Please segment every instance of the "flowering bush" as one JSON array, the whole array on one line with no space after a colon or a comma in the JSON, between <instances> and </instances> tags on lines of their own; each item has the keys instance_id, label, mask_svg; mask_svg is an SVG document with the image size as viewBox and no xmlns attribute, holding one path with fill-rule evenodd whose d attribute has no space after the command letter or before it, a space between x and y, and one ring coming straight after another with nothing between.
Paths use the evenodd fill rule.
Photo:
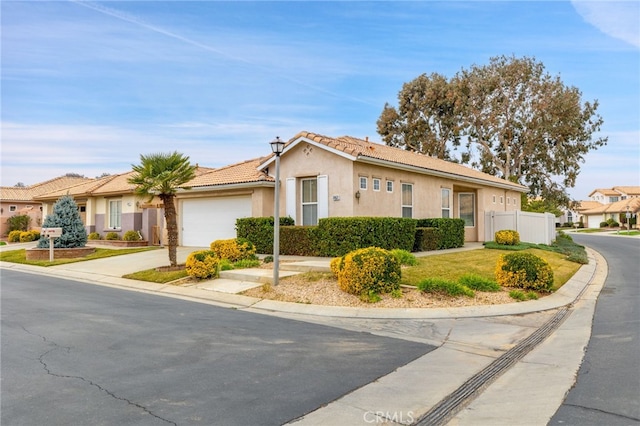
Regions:
<instances>
[{"instance_id":1,"label":"flowering bush","mask_svg":"<svg viewBox=\"0 0 640 426\"><path fill-rule=\"evenodd\" d=\"M29 242L37 240L40 238L40 232L35 230L30 230L32 231L25 231L20 233L19 237L19 241L22 242Z\"/></svg>"},{"instance_id":2,"label":"flowering bush","mask_svg":"<svg viewBox=\"0 0 640 426\"><path fill-rule=\"evenodd\" d=\"M498 259L495 270L496 280L501 286L548 292L552 289L554 276L552 269L545 260L531 253L521 252L517 252L503 255Z\"/></svg>"},{"instance_id":3,"label":"flowering bush","mask_svg":"<svg viewBox=\"0 0 640 426\"><path fill-rule=\"evenodd\" d=\"M332 261L332 270L337 270L338 284L341 289L348 293L360 296L375 293L388 293L398 289L401 276L401 272L400 265L396 257L386 250L376 247L370 247L353 251L345 255L340 262L336 261Z\"/></svg>"},{"instance_id":4,"label":"flowering bush","mask_svg":"<svg viewBox=\"0 0 640 426\"><path fill-rule=\"evenodd\" d=\"M216 256L221 259L227 259L232 262L236 262L240 260L249 259L255 259L255 248L252 243L245 239L228 239L226 240L216 240L210 244L210 250L216 253Z\"/></svg>"},{"instance_id":5,"label":"flowering bush","mask_svg":"<svg viewBox=\"0 0 640 426\"><path fill-rule=\"evenodd\" d=\"M502 230L495 233L495 241L497 244L508 245L516 245L520 243L520 237L518 232L514 230Z\"/></svg>"},{"instance_id":6,"label":"flowering bush","mask_svg":"<svg viewBox=\"0 0 640 426\"><path fill-rule=\"evenodd\" d=\"M210 278L214 278L218 276L218 266L220 260L215 252L211 250L198 250L190 253L186 260L185 268L188 275L192 277L201 279Z\"/></svg>"}]
</instances>

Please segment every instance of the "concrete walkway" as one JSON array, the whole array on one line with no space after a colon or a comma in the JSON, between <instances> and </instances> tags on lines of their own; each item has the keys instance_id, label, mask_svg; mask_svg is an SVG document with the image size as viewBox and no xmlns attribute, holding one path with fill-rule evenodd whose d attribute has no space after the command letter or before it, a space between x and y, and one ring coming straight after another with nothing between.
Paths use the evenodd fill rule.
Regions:
<instances>
[{"instance_id":1,"label":"concrete walkway","mask_svg":"<svg viewBox=\"0 0 640 426\"><path fill-rule=\"evenodd\" d=\"M567 315L549 336L503 373L492 379L492 384L446 414L446 422L455 425L546 424L562 402L573 383L588 343L596 300L606 276L606 262L598 253L588 250L590 264L582 266L576 275L556 293L538 300L501 305L427 309L423 308L407 309L359 308L319 306L264 300L235 294L239 289L257 283L225 278L190 287L149 283L121 278L125 274L168 264L167 249L159 249L147 252L45 268L0 262L0 268L52 276L216 305L417 341L435 345L437 349L385 376L295 421L295 425L360 424L415 424L433 409L450 402L449 396L477 374L481 373L547 324L562 310L567 310ZM329 259L300 259L281 256L281 260L320 267L328 267ZM178 262L184 262L188 253L197 249L180 247L178 251ZM464 250L481 248L480 244L466 246ZM215 281L227 289L216 288ZM440 251L424 254L429 255L444 253ZM16 248L15 244L0 249Z\"/></svg>"}]
</instances>

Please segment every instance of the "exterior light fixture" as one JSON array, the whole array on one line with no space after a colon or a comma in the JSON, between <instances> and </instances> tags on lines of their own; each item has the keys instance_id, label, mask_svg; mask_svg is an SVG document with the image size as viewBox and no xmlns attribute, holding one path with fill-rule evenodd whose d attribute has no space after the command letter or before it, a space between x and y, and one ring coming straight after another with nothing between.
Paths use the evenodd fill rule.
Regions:
<instances>
[{"instance_id":1,"label":"exterior light fixture","mask_svg":"<svg viewBox=\"0 0 640 426\"><path fill-rule=\"evenodd\" d=\"M277 286L279 282L279 239L280 219L279 215L280 203L280 156L284 149L285 142L280 139L280 137L276 137L276 139L270 142L271 148L276 157L275 162L275 183L274 206L274 232L273 255L274 262L273 271L273 285Z\"/></svg>"}]
</instances>

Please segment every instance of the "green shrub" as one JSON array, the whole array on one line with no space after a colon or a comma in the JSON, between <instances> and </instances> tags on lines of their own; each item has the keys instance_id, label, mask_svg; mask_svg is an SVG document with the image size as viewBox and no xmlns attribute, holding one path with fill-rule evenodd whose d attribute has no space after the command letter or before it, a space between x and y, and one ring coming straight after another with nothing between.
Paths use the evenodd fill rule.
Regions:
<instances>
[{"instance_id":1,"label":"green shrub","mask_svg":"<svg viewBox=\"0 0 640 426\"><path fill-rule=\"evenodd\" d=\"M2 246L6 245L6 242L2 241L0 241L0 246Z\"/></svg>"},{"instance_id":2,"label":"green shrub","mask_svg":"<svg viewBox=\"0 0 640 426\"><path fill-rule=\"evenodd\" d=\"M8 242L12 243L15 242L20 242L20 238L21 234L23 231L19 230L13 230L15 231L10 231L8 235Z\"/></svg>"},{"instance_id":3,"label":"green shrub","mask_svg":"<svg viewBox=\"0 0 640 426\"><path fill-rule=\"evenodd\" d=\"M253 243L257 253L268 254L273 254L274 221L274 217L262 217L258 218L240 218L236 220L236 232L237 238L243 238ZM279 222L281 229L285 226L293 226L295 223L291 217L281 217Z\"/></svg>"},{"instance_id":4,"label":"green shrub","mask_svg":"<svg viewBox=\"0 0 640 426\"><path fill-rule=\"evenodd\" d=\"M496 292L502 290L499 284L494 281L478 275L472 274L465 274L459 278L458 283L467 287L473 290L479 291L490 292Z\"/></svg>"},{"instance_id":5,"label":"green shrub","mask_svg":"<svg viewBox=\"0 0 640 426\"><path fill-rule=\"evenodd\" d=\"M358 249L370 247L378 247L389 250L398 248L410 251L414 246L416 220L408 218L374 217L336 217L320 219L315 235L318 246L318 255L329 257L341 256Z\"/></svg>"},{"instance_id":6,"label":"green shrub","mask_svg":"<svg viewBox=\"0 0 640 426\"><path fill-rule=\"evenodd\" d=\"M535 292L531 291L530 291L526 293L521 290L513 290L509 292L509 296L514 299L519 301L532 300L537 300L538 296Z\"/></svg>"},{"instance_id":7,"label":"green shrub","mask_svg":"<svg viewBox=\"0 0 640 426\"><path fill-rule=\"evenodd\" d=\"M254 245L249 241L243 238L236 238L232 239L220 240L213 241L210 245L210 250L214 252L219 259L227 259L233 263L247 259L256 259L255 253L256 251Z\"/></svg>"},{"instance_id":8,"label":"green shrub","mask_svg":"<svg viewBox=\"0 0 640 426\"><path fill-rule=\"evenodd\" d=\"M612 218L609 218L606 223L610 227L619 227L620 225L617 221Z\"/></svg>"},{"instance_id":9,"label":"green shrub","mask_svg":"<svg viewBox=\"0 0 640 426\"><path fill-rule=\"evenodd\" d=\"M414 266L418 263L417 259L414 255L407 251L402 249L395 249L391 250L391 254L396 258L400 265L410 266Z\"/></svg>"},{"instance_id":10,"label":"green shrub","mask_svg":"<svg viewBox=\"0 0 640 426\"><path fill-rule=\"evenodd\" d=\"M341 266L338 271L338 285L345 292L359 296L374 293L388 293L399 288L401 274L400 265L394 256L388 251L378 247L368 247L351 252L345 255L341 262Z\"/></svg>"},{"instance_id":11,"label":"green shrub","mask_svg":"<svg viewBox=\"0 0 640 426\"><path fill-rule=\"evenodd\" d=\"M219 259L218 266L219 271L223 271L232 270L234 269L234 264L230 261L227 259Z\"/></svg>"},{"instance_id":12,"label":"green shrub","mask_svg":"<svg viewBox=\"0 0 640 426\"><path fill-rule=\"evenodd\" d=\"M280 228L280 253L288 255L309 256L318 256L319 252L317 246L317 226L285 226Z\"/></svg>"},{"instance_id":13,"label":"green shrub","mask_svg":"<svg viewBox=\"0 0 640 426\"><path fill-rule=\"evenodd\" d=\"M263 260L264 263L270 263L274 262L274 257L271 255L267 255L269 256L265 256Z\"/></svg>"},{"instance_id":14,"label":"green shrub","mask_svg":"<svg viewBox=\"0 0 640 426\"><path fill-rule=\"evenodd\" d=\"M438 278L428 278L419 282L417 286L420 291L431 293L443 293L452 296L461 296L474 297L475 293L469 288L457 282L447 280Z\"/></svg>"},{"instance_id":15,"label":"green shrub","mask_svg":"<svg viewBox=\"0 0 640 426\"><path fill-rule=\"evenodd\" d=\"M190 253L187 257L185 268L188 275L192 277L200 279L215 278L218 276L218 269L219 259L215 251L209 250L198 250Z\"/></svg>"},{"instance_id":16,"label":"green shrub","mask_svg":"<svg viewBox=\"0 0 640 426\"><path fill-rule=\"evenodd\" d=\"M495 233L495 242L499 244L506 245L518 245L520 242L520 237L518 232L514 230L501 230Z\"/></svg>"},{"instance_id":17,"label":"green shrub","mask_svg":"<svg viewBox=\"0 0 640 426\"><path fill-rule=\"evenodd\" d=\"M260 261L256 258L257 259L242 259L238 261L233 264L234 269L252 268L256 267L260 265Z\"/></svg>"},{"instance_id":18,"label":"green shrub","mask_svg":"<svg viewBox=\"0 0 640 426\"><path fill-rule=\"evenodd\" d=\"M28 231L31 221L31 217L28 215L24 215L18 214L20 215L16 215L9 217L6 221L8 228L8 232L15 231Z\"/></svg>"},{"instance_id":19,"label":"green shrub","mask_svg":"<svg viewBox=\"0 0 640 426\"><path fill-rule=\"evenodd\" d=\"M416 227L416 229L414 241L414 245L412 251L415 252L428 251L437 250L439 246L439 237L440 233L437 228L429 227Z\"/></svg>"},{"instance_id":20,"label":"green shrub","mask_svg":"<svg viewBox=\"0 0 640 426\"><path fill-rule=\"evenodd\" d=\"M88 240L100 240L101 238L100 234L97 232L93 232L89 234L88 235Z\"/></svg>"},{"instance_id":21,"label":"green shrub","mask_svg":"<svg viewBox=\"0 0 640 426\"><path fill-rule=\"evenodd\" d=\"M108 232L105 236L105 240L120 240L120 237L118 233L116 232Z\"/></svg>"},{"instance_id":22,"label":"green shrub","mask_svg":"<svg viewBox=\"0 0 640 426\"><path fill-rule=\"evenodd\" d=\"M553 272L548 263L541 258L533 254L525 252L515 252L500 256L497 262L495 271L497 283L505 287L514 287L526 290L551 291L553 284Z\"/></svg>"},{"instance_id":23,"label":"green shrub","mask_svg":"<svg viewBox=\"0 0 640 426\"><path fill-rule=\"evenodd\" d=\"M437 247L438 250L461 247L464 245L465 237L465 223L463 219L453 218L432 218L428 219L421 219L417 220L417 227L436 228L438 246Z\"/></svg>"},{"instance_id":24,"label":"green shrub","mask_svg":"<svg viewBox=\"0 0 640 426\"><path fill-rule=\"evenodd\" d=\"M130 230L125 232L122 239L125 241L140 241L141 239L139 232L134 230Z\"/></svg>"},{"instance_id":25,"label":"green shrub","mask_svg":"<svg viewBox=\"0 0 640 426\"><path fill-rule=\"evenodd\" d=\"M602 221L604 222L600 222L599 227L600 225L600 228L608 227L609 225L607 221Z\"/></svg>"}]
</instances>

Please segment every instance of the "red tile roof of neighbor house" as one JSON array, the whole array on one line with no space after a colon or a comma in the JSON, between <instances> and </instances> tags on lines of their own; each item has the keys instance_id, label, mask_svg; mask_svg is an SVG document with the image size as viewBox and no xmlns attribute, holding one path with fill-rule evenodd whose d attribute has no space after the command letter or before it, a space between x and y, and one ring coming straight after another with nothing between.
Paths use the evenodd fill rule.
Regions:
<instances>
[{"instance_id":1,"label":"red tile roof of neighbor house","mask_svg":"<svg viewBox=\"0 0 640 426\"><path fill-rule=\"evenodd\" d=\"M4 201L31 201L37 196L42 194L71 186L76 184L94 180L89 178L74 176L65 176L67 175L58 177L36 184L24 187L0 187L0 199Z\"/></svg>"},{"instance_id":2,"label":"red tile roof of neighbor house","mask_svg":"<svg viewBox=\"0 0 640 426\"><path fill-rule=\"evenodd\" d=\"M588 195L591 196L597 192L598 192L606 196L618 196L623 194L628 195L640 196L640 186L614 186L613 188L599 189L595 189Z\"/></svg>"},{"instance_id":3,"label":"red tile roof of neighbor house","mask_svg":"<svg viewBox=\"0 0 640 426\"><path fill-rule=\"evenodd\" d=\"M609 213L624 213L628 211L632 213L637 213L640 209L640 198L627 198L629 199L622 200L615 202L607 204L601 204L593 208L586 210L580 210L580 213L586 215L590 214ZM627 211L627 206L629 208Z\"/></svg>"},{"instance_id":4,"label":"red tile roof of neighbor house","mask_svg":"<svg viewBox=\"0 0 640 426\"><path fill-rule=\"evenodd\" d=\"M603 206L603 203L601 203L597 201L588 200L584 200L582 201L578 201L574 209L575 210L579 212L583 212L584 211L594 209Z\"/></svg>"},{"instance_id":5,"label":"red tile roof of neighbor house","mask_svg":"<svg viewBox=\"0 0 640 426\"><path fill-rule=\"evenodd\" d=\"M33 198L40 200L47 200L56 199L64 195L70 195L75 198L91 196L130 193L134 193L135 185L129 184L128 179L133 176L136 172L130 171L125 173L106 176L77 184L69 187L43 194ZM204 167L196 166L196 176L209 172L214 169Z\"/></svg>"},{"instance_id":6,"label":"red tile roof of neighbor house","mask_svg":"<svg viewBox=\"0 0 640 426\"><path fill-rule=\"evenodd\" d=\"M296 143L301 137L345 153L357 159L368 158L396 164L415 167L426 171L439 172L460 177L483 181L510 187L518 191L527 192L529 188L473 169L464 165L443 160L422 154L406 150L348 136L334 138L305 131L299 133L286 144Z\"/></svg>"},{"instance_id":7,"label":"red tile roof of neighbor house","mask_svg":"<svg viewBox=\"0 0 640 426\"><path fill-rule=\"evenodd\" d=\"M211 170L198 176L181 187L189 187L193 188L209 186L224 185L246 183L252 183L264 181L274 181L274 179L262 171L258 170L258 166L266 158L262 157L230 165L216 169Z\"/></svg>"}]
</instances>

